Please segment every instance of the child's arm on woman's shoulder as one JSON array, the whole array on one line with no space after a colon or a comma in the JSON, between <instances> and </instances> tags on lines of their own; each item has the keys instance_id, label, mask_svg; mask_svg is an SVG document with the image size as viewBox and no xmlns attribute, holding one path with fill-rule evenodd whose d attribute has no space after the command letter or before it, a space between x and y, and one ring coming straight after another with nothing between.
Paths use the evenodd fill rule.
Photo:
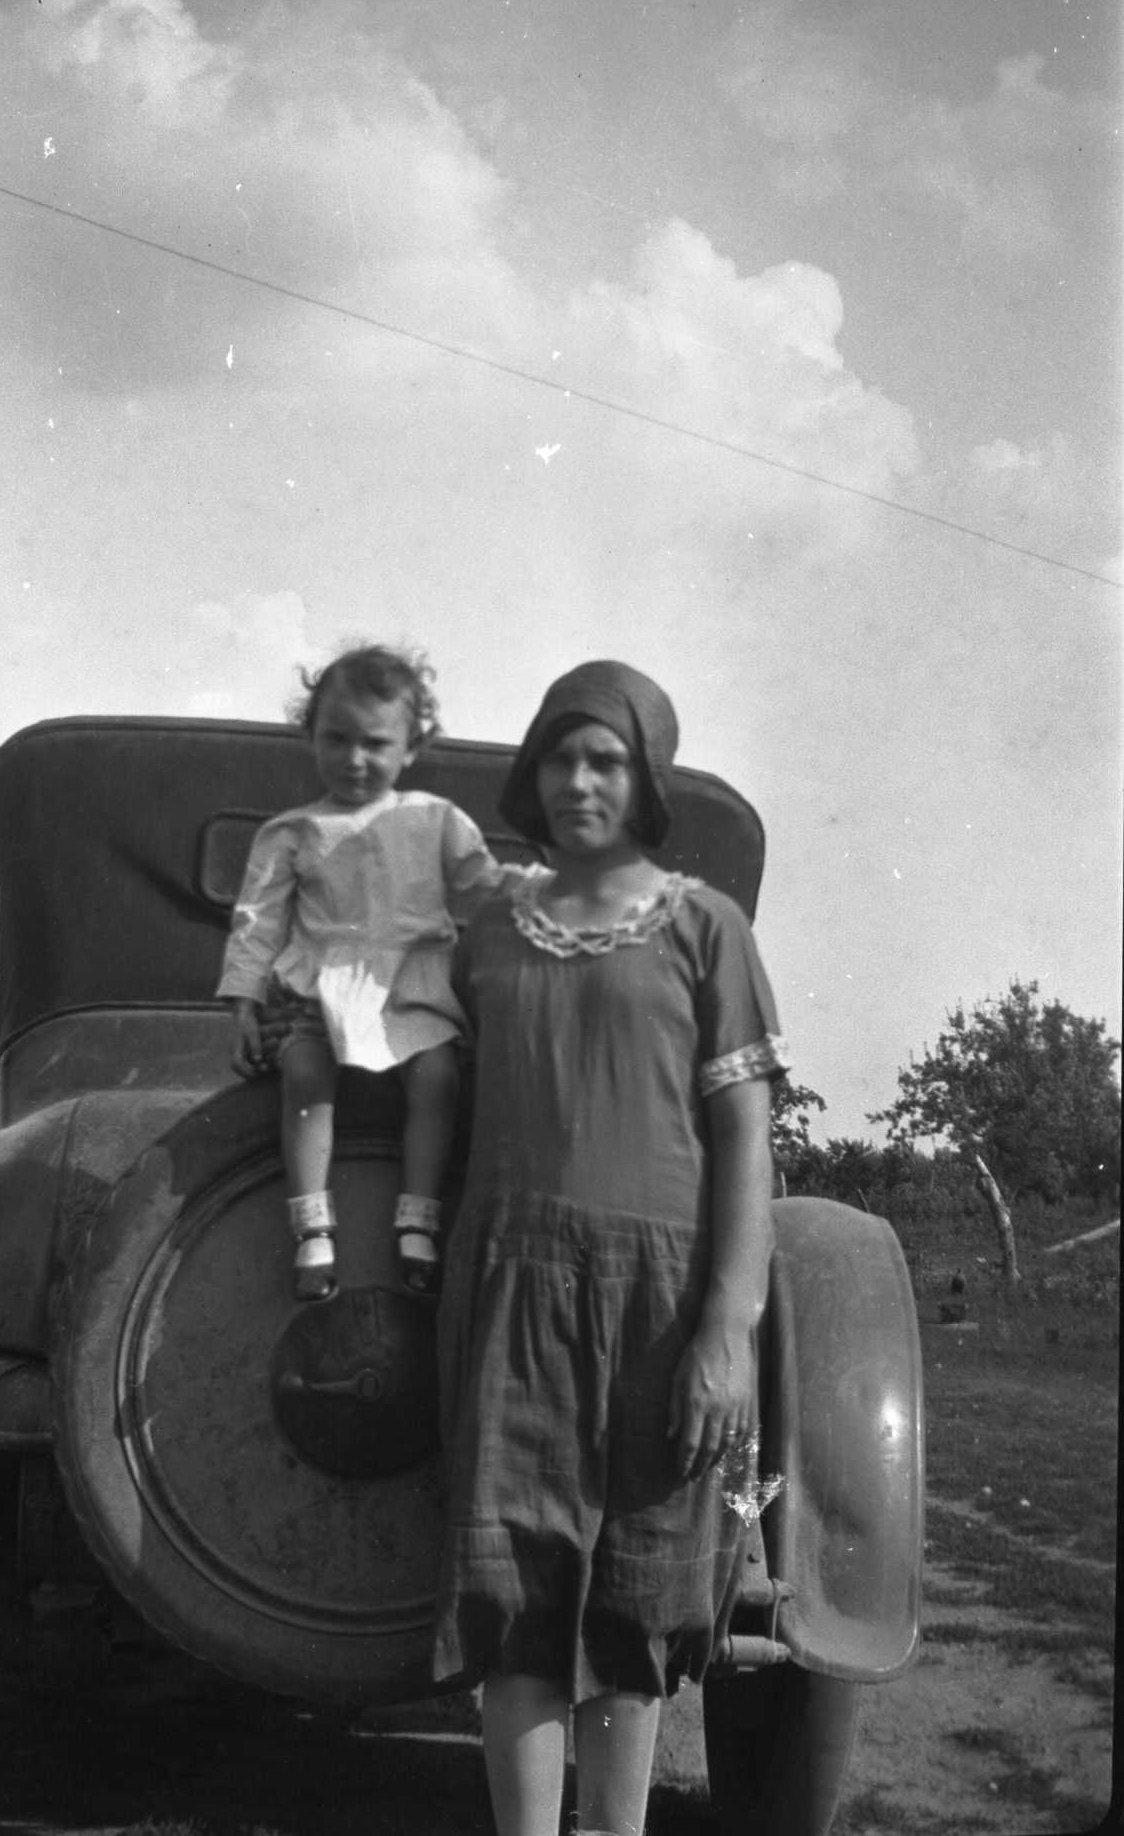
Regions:
<instances>
[{"instance_id":1,"label":"child's arm on woman's shoulder","mask_svg":"<svg viewBox=\"0 0 1124 1836\"><path fill-rule=\"evenodd\" d=\"M476 823L455 804L447 803L442 834L442 867L449 910L454 919L462 923L467 922L487 899L499 892L513 891L528 875L543 871L538 865L526 866L516 863L500 863L492 853Z\"/></svg>"}]
</instances>

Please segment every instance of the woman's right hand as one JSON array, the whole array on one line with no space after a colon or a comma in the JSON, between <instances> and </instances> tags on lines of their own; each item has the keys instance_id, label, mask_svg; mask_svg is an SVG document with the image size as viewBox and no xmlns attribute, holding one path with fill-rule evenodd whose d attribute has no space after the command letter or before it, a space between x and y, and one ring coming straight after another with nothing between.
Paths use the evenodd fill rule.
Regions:
<instances>
[{"instance_id":1,"label":"woman's right hand","mask_svg":"<svg viewBox=\"0 0 1124 1836\"><path fill-rule=\"evenodd\" d=\"M269 1060L263 1044L258 1004L246 997L233 999L231 1006L232 1031L231 1068L241 1077L248 1079L259 1076L269 1068Z\"/></svg>"},{"instance_id":2,"label":"woman's right hand","mask_svg":"<svg viewBox=\"0 0 1124 1836\"><path fill-rule=\"evenodd\" d=\"M668 1437L674 1442L680 1476L685 1482L699 1479L734 1449L746 1445L753 1422L754 1378L749 1323L726 1330L700 1329L688 1344L674 1375L671 1392Z\"/></svg>"}]
</instances>

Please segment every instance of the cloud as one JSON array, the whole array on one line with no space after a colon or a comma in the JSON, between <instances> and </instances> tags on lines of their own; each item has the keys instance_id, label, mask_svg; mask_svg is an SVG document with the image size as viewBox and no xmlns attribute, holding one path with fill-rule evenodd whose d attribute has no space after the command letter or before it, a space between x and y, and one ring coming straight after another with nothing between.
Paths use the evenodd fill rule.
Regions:
<instances>
[{"instance_id":1,"label":"cloud","mask_svg":"<svg viewBox=\"0 0 1124 1836\"><path fill-rule=\"evenodd\" d=\"M749 10L715 59L726 92L737 101L742 115L768 142L824 152L854 132L859 123L876 109L881 92L874 64L859 39L845 28L799 21L788 0L770 0Z\"/></svg>"},{"instance_id":2,"label":"cloud","mask_svg":"<svg viewBox=\"0 0 1124 1836\"><path fill-rule=\"evenodd\" d=\"M594 282L571 299L567 359L592 386L716 443L714 452L664 431L620 421L610 433L615 447L645 469L664 526L697 514L712 528L733 521L744 544L747 518L794 513L815 525L825 516L838 529L853 510L797 475L802 470L861 489L885 491L918 463L911 417L847 369L837 345L844 308L835 278L807 263L789 262L744 276L697 229L675 220L653 233L636 251L628 285ZM742 461L720 452L726 443L748 455Z\"/></svg>"},{"instance_id":3,"label":"cloud","mask_svg":"<svg viewBox=\"0 0 1124 1836\"><path fill-rule=\"evenodd\" d=\"M1113 484L1119 481L1107 475L1102 456L1095 450L1078 451L1061 432L1054 432L1033 443L1023 444L1002 436L969 449L958 472L948 479L942 497L944 508L969 520L974 516L1029 548L1065 555L1088 555L1088 566L1101 571L1104 565L1097 546L1105 527L1111 527L1113 516Z\"/></svg>"},{"instance_id":4,"label":"cloud","mask_svg":"<svg viewBox=\"0 0 1124 1836\"><path fill-rule=\"evenodd\" d=\"M17 257L5 271L18 303L12 397L38 418L21 451L26 502L51 506L21 525L36 615L57 644L98 610L123 661L110 682L93 666L58 684L33 668L22 677L36 713L80 705L274 716L294 689L293 664L349 627L427 642L436 627L449 668L473 681L507 629L529 634L497 673L493 695L452 702L458 728L493 734L506 706L526 708L552 665L616 639L673 653L685 608L703 605L710 625L764 591L779 606L825 557L870 541L868 507L797 476L802 470L882 493L917 466L911 415L849 370L839 347L844 308L838 281L809 262L784 262L750 274L680 218L653 228L609 282L574 249L569 291L551 288L508 230L508 188L444 106L372 32L365 7L277 8L210 36L181 5L55 4L42 33L21 42L35 129L0 128L39 162L45 125L59 146L49 182L76 207L259 273L571 388L552 390L51 218L19 218ZM633 418L579 399L582 394L633 407ZM44 400L56 426L42 434Z\"/></svg>"},{"instance_id":5,"label":"cloud","mask_svg":"<svg viewBox=\"0 0 1124 1836\"><path fill-rule=\"evenodd\" d=\"M483 335L509 307L513 278L495 253L494 232L507 188L430 90L380 44L363 8L341 5L266 7L237 33L210 40L178 0L57 5L40 20L0 23L0 58L8 57L10 90L22 100L0 123L4 171L36 196L202 259L389 318L410 302L418 330L441 336L454 315L465 335ZM190 327L191 308L205 297L230 326L264 332L284 317L299 324L305 309L254 288L216 278L121 240L32 212L14 212L5 282L23 337L87 380L113 375L118 386L138 387L207 370L210 345ZM64 324L54 310L61 262L67 265L72 302L87 301L85 314ZM104 305L111 294L116 324L107 332ZM43 132L50 133L54 155L43 165Z\"/></svg>"},{"instance_id":6,"label":"cloud","mask_svg":"<svg viewBox=\"0 0 1124 1836\"><path fill-rule=\"evenodd\" d=\"M224 31L172 0L58 0L18 43L36 127L2 129L40 163L44 122L59 148L48 169L59 196L152 235L419 333L403 339L53 220L23 223L27 262L6 269L21 305L23 350L51 359L50 386L105 397L104 439L129 480L112 519L123 529L141 508L200 559L188 581L176 580L178 604L235 606L250 649L278 654L239 588L271 604L267 581L316 579L304 550L342 544L395 605L478 590L482 604L596 624L606 601L673 610L701 592L722 605L770 571L774 596L833 554L880 541L884 513L812 481L822 477L873 495L893 495L920 464L911 414L849 368L840 346L845 308L838 280L809 261L787 261L747 273L696 226L678 217L652 228L614 281L585 269L576 250L568 293L550 289L509 225L510 189L451 113L379 34L366 7L274 5ZM878 70L839 32L801 28L785 9L772 9L773 28L740 76L743 106L781 157L795 146L847 161L858 127L906 137L913 115L893 112ZM1007 108L1052 108L1039 71L1025 63L1002 73ZM500 366L542 374L578 393L570 399L432 348L425 338L477 350ZM961 491L996 493L1006 472L984 458L962 468ZM229 706L263 698L239 667L232 687L198 691ZM179 641L209 679L200 637L210 614L193 613ZM589 406L582 394L633 407L638 419ZM312 622L318 637L329 615L317 596ZM957 145L953 120L929 144ZM1041 475L1024 462L1020 489ZM281 622L286 653L301 645Z\"/></svg>"},{"instance_id":7,"label":"cloud","mask_svg":"<svg viewBox=\"0 0 1124 1836\"><path fill-rule=\"evenodd\" d=\"M127 405L135 439L159 440L161 414L201 433L210 451L272 425L277 462L308 504L329 448L374 442L374 454L348 462L366 478L395 469L424 482L426 505L450 504L455 518L489 496L533 416L528 452L566 442L538 515L548 518L554 579L563 543L575 551L593 597L598 568L624 526L641 542L669 523L684 550L716 535L742 563L750 529L762 555L784 519L786 546L829 528L842 540L862 531L862 513L779 468L738 462L672 432L583 409L432 349L425 338L462 347L791 466L880 492L917 464L910 415L848 371L838 347L844 307L835 278L809 263L789 262L747 275L684 220L663 223L635 248L626 278L611 283L576 267L568 295L553 294L509 254L509 186L475 148L460 123L377 33L368 9L338 1L313 9L276 4L229 31L205 30L179 0L56 0L38 29L14 38L36 123L35 135L0 129L36 169L34 190L173 246L359 310L418 335L403 339L56 219L19 217L8 275L25 362L39 362L55 389L92 391ZM58 150L45 175L39 150L46 121Z\"/></svg>"},{"instance_id":8,"label":"cloud","mask_svg":"<svg viewBox=\"0 0 1124 1836\"><path fill-rule=\"evenodd\" d=\"M47 37L39 43L43 66L56 75L75 72L80 83L96 74L100 80L129 100L136 109L165 128L199 116L200 105L220 96L223 75L232 68L230 56L202 38L192 17L177 0L107 0L92 7L77 0L63 0L47 9Z\"/></svg>"},{"instance_id":9,"label":"cloud","mask_svg":"<svg viewBox=\"0 0 1124 1836\"><path fill-rule=\"evenodd\" d=\"M306 608L299 594L286 590L270 594L244 592L228 602L200 600L188 614L176 664L187 682L205 685L174 695L177 711L203 717L279 720L300 689L300 667L313 667L321 661L320 648L310 637Z\"/></svg>"},{"instance_id":10,"label":"cloud","mask_svg":"<svg viewBox=\"0 0 1124 1836\"><path fill-rule=\"evenodd\" d=\"M1044 58L1034 53L998 63L987 94L966 99L904 83L888 61L877 59L861 20L830 24L808 21L786 0L767 0L746 16L715 62L717 79L759 140L769 177L778 190L802 205L842 197L886 198L927 211L930 232L941 216L969 244L1024 257L1041 257L1066 244L1073 172L1089 162L1091 146L1111 144L1111 104L1107 98L1069 95L1043 81Z\"/></svg>"},{"instance_id":11,"label":"cloud","mask_svg":"<svg viewBox=\"0 0 1124 1836\"><path fill-rule=\"evenodd\" d=\"M1027 472L1038 472L1041 468L1042 452L1028 453L1021 450L1017 444L1008 439L1000 438L987 444L974 447L968 455L969 464L986 479L993 480Z\"/></svg>"},{"instance_id":12,"label":"cloud","mask_svg":"<svg viewBox=\"0 0 1124 1836\"><path fill-rule=\"evenodd\" d=\"M228 602L201 600L173 618L147 621L137 617L127 599L115 612L60 593L44 593L33 579L21 587L23 602L19 615L4 619L0 658L9 689L4 730L77 712L111 715L136 712L277 721L300 690L299 667L321 663L325 647L310 634L308 616L301 597L292 591L235 594Z\"/></svg>"}]
</instances>

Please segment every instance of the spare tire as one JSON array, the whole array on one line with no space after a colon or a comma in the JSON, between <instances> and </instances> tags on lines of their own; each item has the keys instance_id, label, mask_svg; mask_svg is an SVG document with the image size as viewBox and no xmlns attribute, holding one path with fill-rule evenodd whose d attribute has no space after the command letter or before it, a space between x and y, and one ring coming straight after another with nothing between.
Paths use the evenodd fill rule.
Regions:
<instances>
[{"instance_id":1,"label":"spare tire","mask_svg":"<svg viewBox=\"0 0 1124 1836\"><path fill-rule=\"evenodd\" d=\"M275 1084L225 1091L193 1109L146 1150L116 1187L66 1274L55 1311L51 1387L56 1456L70 1508L113 1585L157 1630L230 1674L280 1693L345 1702L404 1700L430 1693L429 1647L441 1532L436 1434L436 1369L432 1302L412 1298L398 1283L391 1223L399 1176L397 1130L341 1126L333 1177L339 1220L340 1294L311 1308L294 1303L276 1118Z\"/></svg>"}]
</instances>

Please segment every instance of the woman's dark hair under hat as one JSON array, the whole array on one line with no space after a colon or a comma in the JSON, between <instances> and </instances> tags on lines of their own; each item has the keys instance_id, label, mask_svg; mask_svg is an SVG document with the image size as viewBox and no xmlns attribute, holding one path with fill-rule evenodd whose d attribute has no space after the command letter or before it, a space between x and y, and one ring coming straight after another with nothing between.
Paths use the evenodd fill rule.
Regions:
<instances>
[{"instance_id":1,"label":"woman's dark hair under hat","mask_svg":"<svg viewBox=\"0 0 1124 1836\"><path fill-rule=\"evenodd\" d=\"M663 689L648 676L626 664L608 659L581 664L551 684L514 760L498 806L506 821L527 840L546 845L552 840L537 788L537 769L549 750L566 731L590 721L609 727L628 746L637 769L639 792L635 828L638 840L650 847L662 843L670 822L669 794L672 762L678 742L678 725L673 705Z\"/></svg>"}]
</instances>

